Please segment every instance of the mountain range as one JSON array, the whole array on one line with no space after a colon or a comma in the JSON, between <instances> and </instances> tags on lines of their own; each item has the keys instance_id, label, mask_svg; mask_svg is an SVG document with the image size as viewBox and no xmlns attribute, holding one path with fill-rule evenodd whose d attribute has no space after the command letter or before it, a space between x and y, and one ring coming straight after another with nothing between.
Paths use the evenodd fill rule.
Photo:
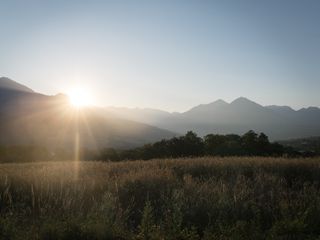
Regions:
<instances>
[{"instance_id":1,"label":"mountain range","mask_svg":"<svg viewBox=\"0 0 320 240\"><path fill-rule=\"evenodd\" d=\"M68 97L62 94L51 96L40 94L22 85L7 78L2 77L0 80L0 145L40 145L50 148L74 148L76 143L77 147L94 148L103 148L107 147L124 148L134 147L166 138L170 138L176 135L175 133L142 123L120 118L115 115L105 114L104 110L94 107L90 107L79 110L71 106Z\"/></svg>"},{"instance_id":2,"label":"mountain range","mask_svg":"<svg viewBox=\"0 0 320 240\"><path fill-rule=\"evenodd\" d=\"M96 148L114 147L119 148L128 148L137 146L186 133L191 130L202 136L210 133L227 134L231 133L242 134L250 130L267 134L271 140L281 140L314 136L320 136L320 108L312 107L295 110L287 106L263 106L243 97L237 99L230 103L220 100L207 104L198 105L185 112L180 113L176 112L172 113L155 109L108 107L104 108L92 107L77 110L70 105L68 97L62 93L54 96L48 96L37 92L8 78L1 77L0 82L0 145L43 145L49 148L74 148L76 142L79 147Z\"/></svg>"},{"instance_id":3,"label":"mountain range","mask_svg":"<svg viewBox=\"0 0 320 240\"><path fill-rule=\"evenodd\" d=\"M287 139L308 137L315 136L320 136L320 109L316 107L303 108L299 110L295 110L287 106L263 106L241 96L230 103L220 100L207 104L202 104L192 108L186 112L178 113L177 112L171 113L159 110L151 109L135 109L108 107L106 111L120 117L157 126L166 129L183 134L187 131L191 130L202 136L210 133L225 134L242 134L250 130L258 132L263 132L269 136L271 140L283 140Z\"/></svg>"}]
</instances>

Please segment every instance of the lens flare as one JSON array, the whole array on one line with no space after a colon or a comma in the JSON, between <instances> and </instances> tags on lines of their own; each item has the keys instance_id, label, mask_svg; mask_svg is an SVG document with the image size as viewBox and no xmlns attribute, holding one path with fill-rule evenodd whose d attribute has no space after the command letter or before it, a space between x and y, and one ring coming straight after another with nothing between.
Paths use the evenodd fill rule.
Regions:
<instances>
[{"instance_id":1,"label":"lens flare","mask_svg":"<svg viewBox=\"0 0 320 240\"><path fill-rule=\"evenodd\" d=\"M93 103L93 99L89 92L83 88L73 88L68 94L71 105L75 107L79 108L92 105Z\"/></svg>"}]
</instances>

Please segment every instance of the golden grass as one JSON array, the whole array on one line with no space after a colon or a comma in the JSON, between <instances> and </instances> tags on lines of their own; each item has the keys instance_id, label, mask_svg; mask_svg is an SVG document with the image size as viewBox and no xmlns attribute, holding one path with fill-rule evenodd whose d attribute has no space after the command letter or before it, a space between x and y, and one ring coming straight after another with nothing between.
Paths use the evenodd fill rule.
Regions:
<instances>
[{"instance_id":1,"label":"golden grass","mask_svg":"<svg viewBox=\"0 0 320 240\"><path fill-rule=\"evenodd\" d=\"M281 235L286 236L292 231L302 239L306 237L312 239L320 233L320 216L320 158L298 159L251 157L234 157L222 158L204 157L200 158L171 159L146 161L108 162L46 162L10 164L0 164L0 227L16 238L27 229L32 229L26 236L30 239L43 237L49 234L57 234L55 239L62 239L69 227L64 227L59 224L74 224L82 235L76 239L88 239L88 230L94 239L98 234L109 234L112 238L132 239L147 235L164 239L233 239L240 234L244 237L236 239L247 239L254 235L256 240ZM8 227L8 219L13 223L20 222L21 225ZM153 222L153 228L143 226L147 222ZM95 229L96 224L103 224L100 230ZM175 226L174 231L170 226ZM147 234L145 229L149 229Z\"/></svg>"}]
</instances>

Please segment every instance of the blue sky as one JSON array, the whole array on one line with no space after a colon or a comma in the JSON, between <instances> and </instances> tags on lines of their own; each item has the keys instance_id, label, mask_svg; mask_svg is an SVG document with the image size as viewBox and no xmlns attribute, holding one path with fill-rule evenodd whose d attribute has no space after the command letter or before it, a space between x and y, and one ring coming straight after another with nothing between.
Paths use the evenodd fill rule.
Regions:
<instances>
[{"instance_id":1,"label":"blue sky","mask_svg":"<svg viewBox=\"0 0 320 240\"><path fill-rule=\"evenodd\" d=\"M219 98L230 101L240 96L244 96L264 105L287 105L297 108L308 106L320 106L320 0L310 0L228 1L173 1L121 1L67 1L1 0L0 5L0 75L9 77L43 93L53 95L59 92L67 92L74 87L83 86L95 96L96 104L103 106L113 105L118 106L159 108L171 111L183 111L197 104L211 102Z\"/></svg>"}]
</instances>

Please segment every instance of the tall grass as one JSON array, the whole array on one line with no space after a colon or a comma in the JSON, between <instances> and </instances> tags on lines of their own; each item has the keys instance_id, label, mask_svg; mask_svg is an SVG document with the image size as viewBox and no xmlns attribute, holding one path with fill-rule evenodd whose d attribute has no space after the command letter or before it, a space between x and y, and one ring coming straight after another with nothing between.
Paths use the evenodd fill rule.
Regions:
<instances>
[{"instance_id":1,"label":"tall grass","mask_svg":"<svg viewBox=\"0 0 320 240\"><path fill-rule=\"evenodd\" d=\"M175 159L111 163L89 162L79 162L77 167L73 162L54 162L11 164L0 164L0 239L319 239L320 233L320 159L250 158L241 158L209 158Z\"/></svg>"}]
</instances>

